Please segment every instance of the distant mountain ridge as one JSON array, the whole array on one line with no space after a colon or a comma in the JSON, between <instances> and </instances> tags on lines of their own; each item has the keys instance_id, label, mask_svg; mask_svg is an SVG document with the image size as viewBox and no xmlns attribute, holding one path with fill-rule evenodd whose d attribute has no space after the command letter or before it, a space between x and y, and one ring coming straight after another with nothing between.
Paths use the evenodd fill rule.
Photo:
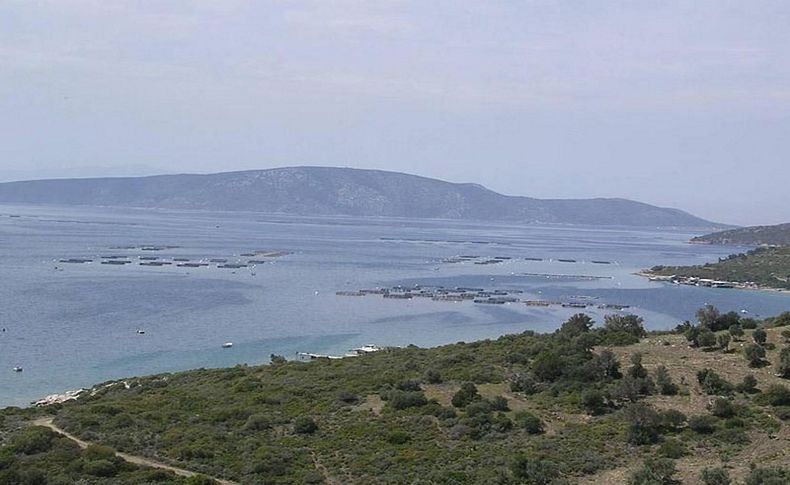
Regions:
<instances>
[{"instance_id":1,"label":"distant mountain ridge","mask_svg":"<svg viewBox=\"0 0 790 485\"><path fill-rule=\"evenodd\" d=\"M726 230L693 238L690 242L702 244L733 245L758 246L763 245L790 246L790 223L783 223L783 224L763 226L755 226Z\"/></svg>"},{"instance_id":2,"label":"distant mountain ridge","mask_svg":"<svg viewBox=\"0 0 790 485\"><path fill-rule=\"evenodd\" d=\"M554 223L634 226L725 227L676 209L658 207L625 199L608 198L586 199L540 199L499 194L477 184L449 182L396 172L330 167L290 167L273 169L198 175L164 175L144 177L71 179L12 182L0 184L0 203L79 205L264 212L304 215L339 215L482 220L521 223Z\"/></svg>"}]
</instances>

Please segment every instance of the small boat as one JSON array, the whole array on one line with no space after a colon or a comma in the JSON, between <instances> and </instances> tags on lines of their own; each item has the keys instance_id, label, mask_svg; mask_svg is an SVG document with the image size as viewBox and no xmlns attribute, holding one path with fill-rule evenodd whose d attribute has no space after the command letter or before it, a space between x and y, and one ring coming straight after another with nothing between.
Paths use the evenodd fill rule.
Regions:
<instances>
[{"instance_id":1,"label":"small boat","mask_svg":"<svg viewBox=\"0 0 790 485\"><path fill-rule=\"evenodd\" d=\"M140 335L144 335L146 331L139 329L137 331L136 329L136 334Z\"/></svg>"},{"instance_id":2,"label":"small boat","mask_svg":"<svg viewBox=\"0 0 790 485\"><path fill-rule=\"evenodd\" d=\"M22 372L23 370L24 369L20 366L15 366L14 368L13 366L13 371L16 372Z\"/></svg>"},{"instance_id":3,"label":"small boat","mask_svg":"<svg viewBox=\"0 0 790 485\"><path fill-rule=\"evenodd\" d=\"M226 342L222 344L222 348L231 348L233 347L233 343L231 342Z\"/></svg>"}]
</instances>

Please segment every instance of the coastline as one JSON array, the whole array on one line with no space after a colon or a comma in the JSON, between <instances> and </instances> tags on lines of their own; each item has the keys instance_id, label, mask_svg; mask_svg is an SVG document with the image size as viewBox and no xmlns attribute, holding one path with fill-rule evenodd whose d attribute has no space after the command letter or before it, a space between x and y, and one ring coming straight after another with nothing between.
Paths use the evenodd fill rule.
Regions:
<instances>
[{"instance_id":1,"label":"coastline","mask_svg":"<svg viewBox=\"0 0 790 485\"><path fill-rule=\"evenodd\" d=\"M695 278L686 278L656 274L647 270L642 270L631 274L638 276L647 278L651 281L662 283L668 283L678 285L701 287L705 287L707 285L693 284L689 282L684 282ZM746 290L786 294L790 294L790 289L770 287L733 281L723 281L723 283L734 285L731 287L720 287L716 289L723 289Z\"/></svg>"}]
</instances>

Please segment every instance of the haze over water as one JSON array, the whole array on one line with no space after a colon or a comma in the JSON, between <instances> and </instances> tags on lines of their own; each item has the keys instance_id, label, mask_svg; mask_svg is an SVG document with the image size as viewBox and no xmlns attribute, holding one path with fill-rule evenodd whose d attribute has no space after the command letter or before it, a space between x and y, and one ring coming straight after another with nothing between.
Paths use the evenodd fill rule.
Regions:
<instances>
[{"instance_id":1,"label":"haze over water","mask_svg":"<svg viewBox=\"0 0 790 485\"><path fill-rule=\"evenodd\" d=\"M595 303L625 304L645 318L648 329L669 328L692 316L701 305L711 302L723 310L745 310L754 315L773 315L788 308L789 294L672 286L648 281L632 273L655 264L696 264L745 249L686 244L693 234L680 231L570 226L512 226L462 222L395 219L312 218L241 213L174 212L150 210L4 206L0 208L0 302L0 326L7 330L0 334L0 405L24 405L45 395L123 377L194 368L266 363L273 352L293 359L298 351L341 355L361 344L429 346L487 338L528 330L550 331L577 310L557 307L533 308L520 303L504 305L438 302L429 299L387 300L377 296L341 297L334 292L382 286L423 284L523 290L522 298L565 300L574 295L595 298ZM260 250L278 250L292 253L250 269L139 267L137 257L247 260L239 255ZM497 265L447 264L442 259L463 254L514 258ZM134 263L125 267L99 264L106 255L128 256ZM146 245L178 247L156 252L110 248ZM94 258L91 264L61 264L59 258ZM549 278L535 274L587 275L601 278ZM605 311L593 308L585 310L601 322ZM233 349L220 348L223 342L234 342ZM16 364L25 367L22 373L11 372ZM559 263L559 259L576 259L576 263ZM609 261L613 264L593 264L593 260Z\"/></svg>"}]
</instances>

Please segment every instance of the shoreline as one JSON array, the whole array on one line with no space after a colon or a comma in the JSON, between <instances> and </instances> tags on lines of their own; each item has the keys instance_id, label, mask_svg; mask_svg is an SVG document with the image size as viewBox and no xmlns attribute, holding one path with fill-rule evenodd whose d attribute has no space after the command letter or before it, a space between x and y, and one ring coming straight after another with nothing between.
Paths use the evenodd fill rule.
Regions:
<instances>
[{"instance_id":1,"label":"shoreline","mask_svg":"<svg viewBox=\"0 0 790 485\"><path fill-rule=\"evenodd\" d=\"M666 283L682 286L707 287L704 285L686 283L680 282L681 278L673 278L673 276L662 275L653 273L647 270L636 272L631 274L646 278L647 278L651 281L659 283ZM726 283L734 285L731 287L710 287L713 289L722 289L745 290L776 293L785 294L790 294L790 289L778 288L755 285L748 285L748 286L741 282L727 281Z\"/></svg>"}]
</instances>

